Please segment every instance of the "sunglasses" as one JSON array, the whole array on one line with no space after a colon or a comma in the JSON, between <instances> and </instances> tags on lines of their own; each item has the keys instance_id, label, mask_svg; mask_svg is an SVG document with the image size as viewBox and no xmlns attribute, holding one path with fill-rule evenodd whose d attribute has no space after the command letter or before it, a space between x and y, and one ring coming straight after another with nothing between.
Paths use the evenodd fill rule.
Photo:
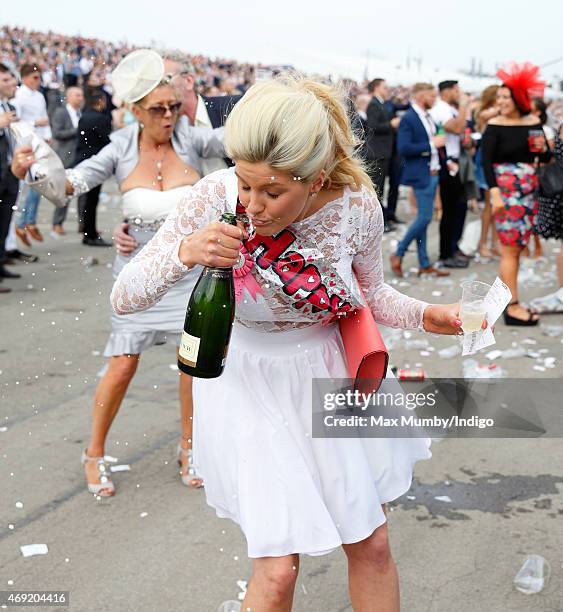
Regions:
<instances>
[{"instance_id":1,"label":"sunglasses","mask_svg":"<svg viewBox=\"0 0 563 612\"><path fill-rule=\"evenodd\" d=\"M160 118L164 117L168 110L169 112L174 115L180 111L182 104L181 102L177 102L170 105L159 105L147 108L142 106L140 107L147 111L153 116Z\"/></svg>"}]
</instances>

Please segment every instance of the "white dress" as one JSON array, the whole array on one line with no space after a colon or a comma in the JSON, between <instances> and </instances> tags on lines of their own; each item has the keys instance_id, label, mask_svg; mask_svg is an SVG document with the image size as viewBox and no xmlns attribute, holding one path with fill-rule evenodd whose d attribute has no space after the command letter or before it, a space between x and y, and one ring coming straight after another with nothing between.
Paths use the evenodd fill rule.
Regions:
<instances>
[{"instance_id":1,"label":"white dress","mask_svg":"<svg viewBox=\"0 0 563 612\"><path fill-rule=\"evenodd\" d=\"M336 324L323 326L292 306L286 296L251 269L251 273L264 293L255 301L248 293L238 306L224 374L217 379L194 379L194 461L205 482L206 499L220 517L228 517L240 525L247 540L249 557L281 556L296 553L315 555L326 554L342 544L364 540L386 520L381 505L404 494L410 488L414 462L431 457L429 438L313 438L311 430L311 381L315 378L341 378L348 377L340 332ZM352 264L376 321L395 327L421 328L424 303L399 293L383 282L381 243L383 224L381 208L375 195L364 188L360 193L346 189L342 197L331 202L310 217L291 226L292 231L316 244L342 277L351 280ZM187 273L177 254L182 237L214 220L231 208L226 194L232 184L232 170L214 172L197 183L145 249L121 271L110 297L116 313L123 314L150 307Z\"/></svg>"},{"instance_id":2,"label":"white dress","mask_svg":"<svg viewBox=\"0 0 563 612\"><path fill-rule=\"evenodd\" d=\"M112 310L111 320L112 330L104 351L106 357L128 354L140 354L151 346L168 342L179 346L188 300L201 270L195 269L174 285L164 298L148 310L118 317ZM129 223L129 234L137 240L139 246L131 255L125 256L117 254L113 266L114 282L121 270L153 237L170 212L176 208L179 201L188 193L192 186L183 186L173 189L162 191L141 187L132 189L122 195L123 214Z\"/></svg>"}]
</instances>

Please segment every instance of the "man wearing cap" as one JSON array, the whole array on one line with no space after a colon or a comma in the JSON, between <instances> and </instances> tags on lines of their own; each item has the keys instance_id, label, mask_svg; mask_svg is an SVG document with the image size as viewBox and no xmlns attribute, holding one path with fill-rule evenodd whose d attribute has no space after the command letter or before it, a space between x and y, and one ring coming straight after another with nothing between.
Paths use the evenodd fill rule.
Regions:
<instances>
[{"instance_id":1,"label":"man wearing cap","mask_svg":"<svg viewBox=\"0 0 563 612\"><path fill-rule=\"evenodd\" d=\"M52 138L45 98L40 90L41 84L41 71L39 65L32 63L26 63L21 66L20 71L22 83L16 92L14 99L14 106L21 121L28 123L39 137L50 143ZM40 196L36 191L29 189L26 195L16 223L16 233L23 243L30 246L29 236L37 241L43 242L43 236L37 225L37 218Z\"/></svg>"}]
</instances>

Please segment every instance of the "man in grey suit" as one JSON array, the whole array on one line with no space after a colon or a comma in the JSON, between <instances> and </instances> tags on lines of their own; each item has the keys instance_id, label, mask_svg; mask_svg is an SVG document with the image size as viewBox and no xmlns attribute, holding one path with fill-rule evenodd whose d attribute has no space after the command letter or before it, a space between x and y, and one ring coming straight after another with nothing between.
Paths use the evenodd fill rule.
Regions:
<instances>
[{"instance_id":1,"label":"man in grey suit","mask_svg":"<svg viewBox=\"0 0 563 612\"><path fill-rule=\"evenodd\" d=\"M61 159L65 168L69 168L74 166L76 158L76 149L78 133L78 122L80 118L81 110L84 100L84 95L82 89L78 87L69 87L66 92L66 104L56 108L53 114L51 122L51 127L54 140L53 144L53 148ZM56 208L53 217L53 232L56 236L65 234L63 224L67 214L68 206L60 208Z\"/></svg>"}]
</instances>

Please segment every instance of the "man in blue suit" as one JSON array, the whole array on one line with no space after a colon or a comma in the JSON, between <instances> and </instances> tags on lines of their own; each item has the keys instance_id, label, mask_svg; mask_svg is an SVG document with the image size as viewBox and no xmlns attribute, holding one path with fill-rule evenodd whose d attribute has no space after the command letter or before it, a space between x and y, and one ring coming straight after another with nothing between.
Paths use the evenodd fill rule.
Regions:
<instances>
[{"instance_id":1,"label":"man in blue suit","mask_svg":"<svg viewBox=\"0 0 563 612\"><path fill-rule=\"evenodd\" d=\"M436 127L428 112L436 100L436 89L429 83L418 83L413 86L411 107L402 118L398 129L397 140L398 151L404 161L401 183L413 187L417 205L417 217L409 227L403 239L399 243L395 255L391 255L391 267L396 276L403 277L402 259L412 241L416 239L419 261L419 275L428 274L439 276L448 276L448 272L433 267L430 263L427 252L427 227L432 220L434 200L439 180L440 164L440 151L445 145L445 136L436 136Z\"/></svg>"}]
</instances>

